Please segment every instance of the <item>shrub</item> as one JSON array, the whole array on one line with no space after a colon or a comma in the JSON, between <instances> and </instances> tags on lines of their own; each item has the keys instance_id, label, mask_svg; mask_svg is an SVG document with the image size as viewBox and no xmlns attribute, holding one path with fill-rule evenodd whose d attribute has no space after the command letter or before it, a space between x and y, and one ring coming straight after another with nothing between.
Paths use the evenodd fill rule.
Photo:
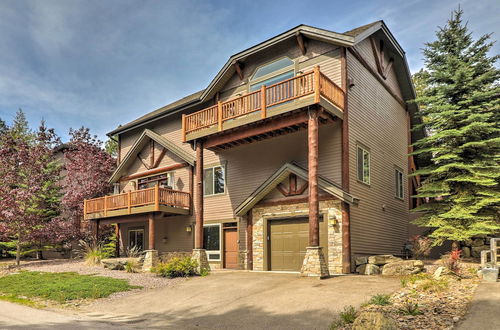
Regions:
<instances>
[{"instance_id":1,"label":"shrub","mask_svg":"<svg viewBox=\"0 0 500 330\"><path fill-rule=\"evenodd\" d=\"M455 250L448 254L443 256L441 260L443 266L458 275L460 272L460 258L461 250Z\"/></svg>"},{"instance_id":2,"label":"shrub","mask_svg":"<svg viewBox=\"0 0 500 330\"><path fill-rule=\"evenodd\" d=\"M184 277L196 275L196 270L198 266L198 262L194 259L190 257L179 258L177 257L172 257L169 262L165 263L161 263L155 267L152 268L152 272L164 277L174 278L175 277Z\"/></svg>"},{"instance_id":3,"label":"shrub","mask_svg":"<svg viewBox=\"0 0 500 330\"><path fill-rule=\"evenodd\" d=\"M381 294L377 294L377 295L371 297L371 298L368 303L368 304L384 306L386 305L390 305L391 304L390 299L390 295Z\"/></svg>"},{"instance_id":4,"label":"shrub","mask_svg":"<svg viewBox=\"0 0 500 330\"><path fill-rule=\"evenodd\" d=\"M138 273L140 269L140 267L139 262L135 259L130 259L126 261L125 268L126 272L131 273Z\"/></svg>"},{"instance_id":5,"label":"shrub","mask_svg":"<svg viewBox=\"0 0 500 330\"><path fill-rule=\"evenodd\" d=\"M399 309L400 313L401 313L404 315L409 315L414 316L422 314L422 312L420 311L418 303L415 303L410 300L407 300L403 305L403 307Z\"/></svg>"},{"instance_id":6,"label":"shrub","mask_svg":"<svg viewBox=\"0 0 500 330\"><path fill-rule=\"evenodd\" d=\"M203 277L208 276L210 272L208 269L204 268L202 269L201 270L199 275Z\"/></svg>"},{"instance_id":7,"label":"shrub","mask_svg":"<svg viewBox=\"0 0 500 330\"><path fill-rule=\"evenodd\" d=\"M100 265L102 259L109 257L109 254L103 249L102 245L94 241L88 242L80 240L80 246L82 250L81 253L87 265L92 266L96 265Z\"/></svg>"},{"instance_id":8,"label":"shrub","mask_svg":"<svg viewBox=\"0 0 500 330\"><path fill-rule=\"evenodd\" d=\"M420 235L415 235L410 238L410 241L412 245L411 249L413 257L417 259L422 258L427 258L430 254L432 248L433 240L428 237Z\"/></svg>"},{"instance_id":9,"label":"shrub","mask_svg":"<svg viewBox=\"0 0 500 330\"><path fill-rule=\"evenodd\" d=\"M346 324L351 324L355 321L356 317L356 310L353 306L350 305L343 308L345 309L338 315L340 315L340 319Z\"/></svg>"},{"instance_id":10,"label":"shrub","mask_svg":"<svg viewBox=\"0 0 500 330\"><path fill-rule=\"evenodd\" d=\"M140 248L136 245L135 245L131 247L130 246L128 247L127 248L125 252L126 256L130 258L136 258L140 256L141 254L142 253Z\"/></svg>"},{"instance_id":11,"label":"shrub","mask_svg":"<svg viewBox=\"0 0 500 330\"><path fill-rule=\"evenodd\" d=\"M429 274L423 273L418 274L410 275L404 277L400 280L403 287L408 287L411 285L413 289L420 291L431 292L438 292L443 291L447 289L449 284L448 279L444 278L435 279L434 277Z\"/></svg>"}]
</instances>

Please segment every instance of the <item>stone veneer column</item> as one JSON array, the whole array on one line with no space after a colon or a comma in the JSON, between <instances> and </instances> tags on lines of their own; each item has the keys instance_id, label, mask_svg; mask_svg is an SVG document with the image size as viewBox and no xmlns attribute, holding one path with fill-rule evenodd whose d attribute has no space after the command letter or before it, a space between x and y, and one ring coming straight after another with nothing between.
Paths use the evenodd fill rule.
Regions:
<instances>
[{"instance_id":1,"label":"stone veneer column","mask_svg":"<svg viewBox=\"0 0 500 330\"><path fill-rule=\"evenodd\" d=\"M195 247L193 250L192 258L198 261L198 273L200 273L202 269L210 270L210 268L206 252L203 248L203 227L204 217L203 202L204 204L203 195L203 142L199 140L196 143L196 162L195 166L196 182L196 198L195 202L196 206L195 215L196 220L195 229Z\"/></svg>"},{"instance_id":2,"label":"stone veneer column","mask_svg":"<svg viewBox=\"0 0 500 330\"><path fill-rule=\"evenodd\" d=\"M144 253L144 260L142 268L143 271L150 271L152 267L156 266L157 265L159 261L159 257L158 252L157 250L146 250L142 253Z\"/></svg>"},{"instance_id":3,"label":"stone veneer column","mask_svg":"<svg viewBox=\"0 0 500 330\"><path fill-rule=\"evenodd\" d=\"M319 246L313 247L306 247L306 254L303 263L301 271L301 276L307 276L324 278L329 276L329 271L324 257L323 248Z\"/></svg>"}]
</instances>

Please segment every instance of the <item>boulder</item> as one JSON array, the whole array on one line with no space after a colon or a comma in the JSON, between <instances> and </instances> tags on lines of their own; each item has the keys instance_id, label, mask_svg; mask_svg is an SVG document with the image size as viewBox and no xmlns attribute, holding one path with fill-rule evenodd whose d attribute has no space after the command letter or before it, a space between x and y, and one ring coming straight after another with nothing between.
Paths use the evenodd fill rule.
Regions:
<instances>
[{"instance_id":1,"label":"boulder","mask_svg":"<svg viewBox=\"0 0 500 330\"><path fill-rule=\"evenodd\" d=\"M464 258L470 258L471 256L471 250L468 246L462 248L462 254Z\"/></svg>"},{"instance_id":2,"label":"boulder","mask_svg":"<svg viewBox=\"0 0 500 330\"><path fill-rule=\"evenodd\" d=\"M102 259L101 262L105 268L107 268L113 270L121 270L125 269L125 265L126 265L128 259L126 258L112 258L108 259Z\"/></svg>"},{"instance_id":3,"label":"boulder","mask_svg":"<svg viewBox=\"0 0 500 330\"><path fill-rule=\"evenodd\" d=\"M490 249L490 247L486 245L481 245L483 246L476 246L472 247L472 249L471 253L472 257L479 258L481 254L481 251L488 250Z\"/></svg>"},{"instance_id":4,"label":"boulder","mask_svg":"<svg viewBox=\"0 0 500 330\"><path fill-rule=\"evenodd\" d=\"M471 245L472 247L476 247L483 246L484 244L484 239L482 238L477 238L473 240Z\"/></svg>"},{"instance_id":5,"label":"boulder","mask_svg":"<svg viewBox=\"0 0 500 330\"><path fill-rule=\"evenodd\" d=\"M497 268L483 268L481 271L481 277L483 281L488 282L496 282L498 281L499 273L499 269Z\"/></svg>"},{"instance_id":6,"label":"boulder","mask_svg":"<svg viewBox=\"0 0 500 330\"><path fill-rule=\"evenodd\" d=\"M355 259L355 262L356 266L363 265L363 264L367 264L368 262L368 257L364 256L360 257L356 257Z\"/></svg>"},{"instance_id":7,"label":"boulder","mask_svg":"<svg viewBox=\"0 0 500 330\"><path fill-rule=\"evenodd\" d=\"M402 261L402 259L400 258L395 257L392 255L377 255L373 256L370 256L368 259L368 263L371 264L380 265L384 265L388 263L398 261Z\"/></svg>"},{"instance_id":8,"label":"boulder","mask_svg":"<svg viewBox=\"0 0 500 330\"><path fill-rule=\"evenodd\" d=\"M357 267L356 270L360 275L376 275L380 274L380 267L376 265L372 264L364 264Z\"/></svg>"},{"instance_id":9,"label":"boulder","mask_svg":"<svg viewBox=\"0 0 500 330\"><path fill-rule=\"evenodd\" d=\"M422 272L424 269L424 263L420 260L403 260L401 261L397 261L389 263L383 266L382 271L382 275L391 276L398 276L414 274Z\"/></svg>"},{"instance_id":10,"label":"boulder","mask_svg":"<svg viewBox=\"0 0 500 330\"><path fill-rule=\"evenodd\" d=\"M352 327L353 330L364 330L368 329L373 330L394 330L398 329L396 321L386 316L382 313L378 312L362 312L355 320Z\"/></svg>"},{"instance_id":11,"label":"boulder","mask_svg":"<svg viewBox=\"0 0 500 330\"><path fill-rule=\"evenodd\" d=\"M454 273L454 272L443 266L441 266L437 268L433 275L433 276L435 279L439 279L443 277L454 277L452 278L458 277L458 275Z\"/></svg>"}]
</instances>

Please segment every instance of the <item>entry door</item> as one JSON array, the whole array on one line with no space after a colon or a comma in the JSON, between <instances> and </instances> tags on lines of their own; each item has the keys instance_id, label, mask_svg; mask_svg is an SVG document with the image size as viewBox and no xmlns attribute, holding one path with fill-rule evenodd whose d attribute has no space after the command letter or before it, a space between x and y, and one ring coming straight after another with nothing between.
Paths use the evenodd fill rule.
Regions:
<instances>
[{"instance_id":1,"label":"entry door","mask_svg":"<svg viewBox=\"0 0 500 330\"><path fill-rule=\"evenodd\" d=\"M238 248L237 239L238 235L237 232L237 228L228 228L224 230L224 259L223 257L224 268L233 269L238 269Z\"/></svg>"},{"instance_id":2,"label":"entry door","mask_svg":"<svg viewBox=\"0 0 500 330\"><path fill-rule=\"evenodd\" d=\"M309 240L309 227L308 218L288 218L290 219L270 220L268 229L269 231L268 245L269 253L269 269L277 271L300 271L302 266ZM320 218L320 244L323 248L323 253L327 259L327 232L326 223Z\"/></svg>"}]
</instances>

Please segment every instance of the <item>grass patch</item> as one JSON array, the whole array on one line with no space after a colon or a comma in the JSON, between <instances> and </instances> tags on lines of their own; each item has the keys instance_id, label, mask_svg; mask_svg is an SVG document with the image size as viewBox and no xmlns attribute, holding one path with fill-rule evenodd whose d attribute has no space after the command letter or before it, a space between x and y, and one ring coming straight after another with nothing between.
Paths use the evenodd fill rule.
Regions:
<instances>
[{"instance_id":1,"label":"grass patch","mask_svg":"<svg viewBox=\"0 0 500 330\"><path fill-rule=\"evenodd\" d=\"M382 294L379 294L372 296L370 300L369 299L368 304L375 305L383 306L392 304L391 303L390 300L390 295Z\"/></svg>"},{"instance_id":2,"label":"grass patch","mask_svg":"<svg viewBox=\"0 0 500 330\"><path fill-rule=\"evenodd\" d=\"M424 273L420 273L422 274L418 274L410 275L406 276L401 279L401 286L408 288L412 288L418 291L429 292L441 292L447 290L449 285L449 281L445 278L435 279L432 275Z\"/></svg>"},{"instance_id":3,"label":"grass patch","mask_svg":"<svg viewBox=\"0 0 500 330\"><path fill-rule=\"evenodd\" d=\"M37 303L29 299L25 298L18 297L14 295L0 295L0 300L14 303L24 305L30 307L36 308L41 307L40 304Z\"/></svg>"},{"instance_id":4,"label":"grass patch","mask_svg":"<svg viewBox=\"0 0 500 330\"><path fill-rule=\"evenodd\" d=\"M92 298L94 299L99 298L106 297L116 292L127 291L140 287L131 285L125 280L99 276L87 275L83 275L73 272L50 273L44 272L37 272L23 271L16 274L8 275L0 278L0 292L6 296L17 297L21 296L30 298L35 297L51 300L62 303L70 300Z\"/></svg>"}]
</instances>

